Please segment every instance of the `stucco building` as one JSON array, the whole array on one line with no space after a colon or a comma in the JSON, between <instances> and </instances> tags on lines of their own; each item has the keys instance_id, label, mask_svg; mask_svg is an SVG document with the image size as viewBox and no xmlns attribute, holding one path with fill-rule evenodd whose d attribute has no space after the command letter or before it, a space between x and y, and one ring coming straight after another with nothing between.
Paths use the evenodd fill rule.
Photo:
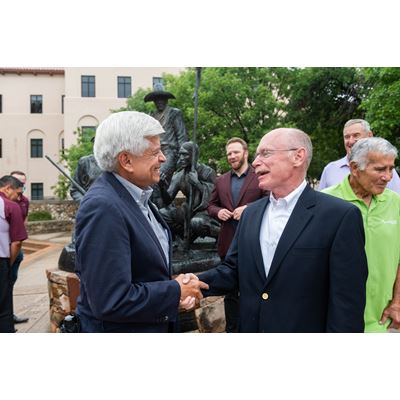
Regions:
<instances>
[{"instance_id":1,"label":"stucco building","mask_svg":"<svg viewBox=\"0 0 400 400\"><path fill-rule=\"evenodd\" d=\"M55 197L52 188L57 182L59 173L44 156L48 154L54 161L59 161L59 154L63 147L67 148L76 142L75 132L78 127L84 130L94 128L115 109L125 106L127 98L133 94L140 88L150 88L162 78L163 73L178 74L183 68L172 67L168 68L147 68L143 67L121 68L105 67L101 68L79 67L63 68L0 68L0 177L14 170L27 172L28 182L26 189L27 196L34 200Z\"/></svg>"}]
</instances>

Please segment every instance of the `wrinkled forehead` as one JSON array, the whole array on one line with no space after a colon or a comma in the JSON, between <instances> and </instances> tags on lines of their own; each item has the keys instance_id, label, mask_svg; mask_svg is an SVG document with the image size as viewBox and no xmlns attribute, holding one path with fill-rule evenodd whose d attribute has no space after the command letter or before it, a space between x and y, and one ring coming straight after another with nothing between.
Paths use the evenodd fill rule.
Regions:
<instances>
[{"instance_id":1,"label":"wrinkled forehead","mask_svg":"<svg viewBox=\"0 0 400 400\"><path fill-rule=\"evenodd\" d=\"M271 132L267 134L261 139L261 140L259 144L258 149L275 149L285 145L288 141L286 137L282 133L276 132Z\"/></svg>"},{"instance_id":2,"label":"wrinkled forehead","mask_svg":"<svg viewBox=\"0 0 400 400\"><path fill-rule=\"evenodd\" d=\"M344 136L359 133L361 136L366 137L368 136L368 132L366 131L361 123L356 123L344 128L343 134Z\"/></svg>"}]
</instances>

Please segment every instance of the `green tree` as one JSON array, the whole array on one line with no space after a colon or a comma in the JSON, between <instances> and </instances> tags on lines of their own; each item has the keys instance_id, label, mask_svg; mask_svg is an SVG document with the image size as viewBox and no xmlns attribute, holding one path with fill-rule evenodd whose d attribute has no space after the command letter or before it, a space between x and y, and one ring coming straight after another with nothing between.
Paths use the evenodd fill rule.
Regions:
<instances>
[{"instance_id":1,"label":"green tree","mask_svg":"<svg viewBox=\"0 0 400 400\"><path fill-rule=\"evenodd\" d=\"M196 140L200 147L200 160L221 171L228 169L225 154L225 144L228 139L234 136L238 136L249 142L250 152L253 153L262 135L271 129L279 125L282 115L283 101L276 96L277 78L274 69L266 68L204 68L202 72L201 84L199 96L199 109L197 135ZM190 139L193 133L194 105L193 99L195 82L195 69L191 68L177 76L164 74L165 88L176 96L176 100L170 100L170 105L181 109L183 114ZM132 109L143 111L143 97L148 91L142 91L135 94L128 102L128 106ZM151 109L155 109L151 103Z\"/></svg>"},{"instance_id":2,"label":"green tree","mask_svg":"<svg viewBox=\"0 0 400 400\"><path fill-rule=\"evenodd\" d=\"M77 143L71 146L67 149L60 153L60 160L66 168L65 169L67 173L70 172L71 176L73 175L75 171L78 164L79 159L84 156L91 154L93 151L93 144L92 139L95 134L95 130L86 130L83 132L79 127L74 133L77 137ZM52 187L56 196L62 199L66 199L71 184L64 176L60 174L56 185Z\"/></svg>"},{"instance_id":3,"label":"green tree","mask_svg":"<svg viewBox=\"0 0 400 400\"><path fill-rule=\"evenodd\" d=\"M364 118L363 112L358 110L360 104L367 91L362 69L352 68L295 68L277 71L280 84L279 94L287 99L285 121L285 125L296 127L308 133L312 139L314 151L313 160L309 170L309 177L318 179L325 165L329 162L343 157L344 153L342 132L345 122L352 118Z\"/></svg>"},{"instance_id":4,"label":"green tree","mask_svg":"<svg viewBox=\"0 0 400 400\"><path fill-rule=\"evenodd\" d=\"M386 138L394 145L400 147L400 68L367 68L365 74L367 83L370 88L369 95L361 102L361 109L365 111L365 117L371 125L373 132L378 136Z\"/></svg>"}]
</instances>

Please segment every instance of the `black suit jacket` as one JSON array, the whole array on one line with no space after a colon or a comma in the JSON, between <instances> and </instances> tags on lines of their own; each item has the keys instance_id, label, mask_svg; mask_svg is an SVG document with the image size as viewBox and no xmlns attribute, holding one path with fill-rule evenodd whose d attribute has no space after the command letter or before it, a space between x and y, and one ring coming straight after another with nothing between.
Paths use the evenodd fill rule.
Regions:
<instances>
[{"instance_id":1,"label":"black suit jacket","mask_svg":"<svg viewBox=\"0 0 400 400\"><path fill-rule=\"evenodd\" d=\"M313 190L308 185L301 195L283 232L277 247L268 277L265 273L259 239L261 222L270 198L263 198L248 206L242 216L231 247L224 262L216 268L202 274L198 277L210 285L210 290L205 295L224 294L238 288L240 293L240 332L363 332L364 328L365 287L367 276L367 263L364 247L365 240L362 217L358 208L347 202Z\"/></svg>"},{"instance_id":2,"label":"black suit jacket","mask_svg":"<svg viewBox=\"0 0 400 400\"><path fill-rule=\"evenodd\" d=\"M105 172L97 179L81 202L76 219L76 270L80 278L80 295L77 308L84 332L169 332L177 316L180 296L179 284L171 278L171 265L167 261L160 244L147 219L129 193L112 173ZM168 228L154 206L152 212L167 231L171 248L171 236ZM169 261L172 258L170 250Z\"/></svg>"}]
</instances>

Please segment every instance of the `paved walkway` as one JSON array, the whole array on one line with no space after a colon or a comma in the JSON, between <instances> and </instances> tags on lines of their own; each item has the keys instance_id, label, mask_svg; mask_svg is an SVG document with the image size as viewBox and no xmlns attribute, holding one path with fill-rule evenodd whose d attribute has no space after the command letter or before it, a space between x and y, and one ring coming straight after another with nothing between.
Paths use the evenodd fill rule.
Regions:
<instances>
[{"instance_id":1,"label":"paved walkway","mask_svg":"<svg viewBox=\"0 0 400 400\"><path fill-rule=\"evenodd\" d=\"M14 288L14 311L19 316L25 316L29 317L29 322L15 325L19 333L29 332L36 333L43 333L50 332L49 309L49 298L46 274L46 269L52 269L57 267L59 256L64 245L70 242L71 234L63 232L64 233L57 233L34 235L30 235L29 240L22 246L28 249L37 249L32 253L26 255L20 267L18 279Z\"/></svg>"}]
</instances>

